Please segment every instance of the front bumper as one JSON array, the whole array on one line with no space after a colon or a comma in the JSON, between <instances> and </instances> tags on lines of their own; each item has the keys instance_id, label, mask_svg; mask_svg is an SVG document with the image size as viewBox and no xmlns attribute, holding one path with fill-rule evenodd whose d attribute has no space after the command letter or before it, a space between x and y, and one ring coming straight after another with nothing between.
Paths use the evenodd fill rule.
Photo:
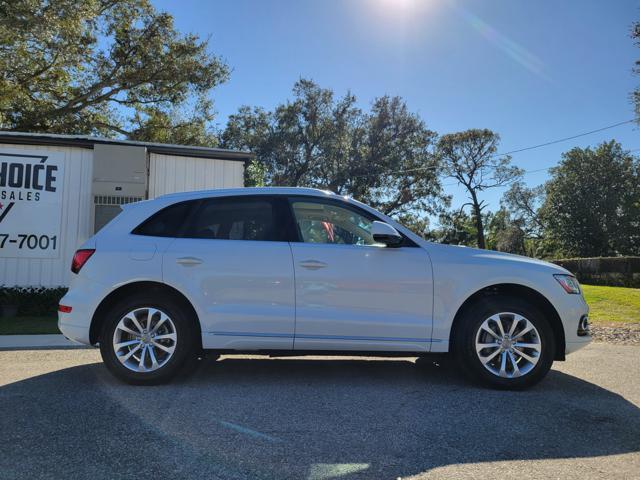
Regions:
<instances>
[{"instance_id":1,"label":"front bumper","mask_svg":"<svg viewBox=\"0 0 640 480\"><path fill-rule=\"evenodd\" d=\"M584 337L580 337L584 339L585 340L574 342L566 342L565 353L565 354L569 354L574 352L588 345L592 341L592 337L590 336L586 336Z\"/></svg>"},{"instance_id":2,"label":"front bumper","mask_svg":"<svg viewBox=\"0 0 640 480\"><path fill-rule=\"evenodd\" d=\"M570 354L588 345L592 340L588 326L588 318L589 308L582 295L568 295L564 298L567 302L562 314L563 324L565 332L565 354Z\"/></svg>"}]
</instances>

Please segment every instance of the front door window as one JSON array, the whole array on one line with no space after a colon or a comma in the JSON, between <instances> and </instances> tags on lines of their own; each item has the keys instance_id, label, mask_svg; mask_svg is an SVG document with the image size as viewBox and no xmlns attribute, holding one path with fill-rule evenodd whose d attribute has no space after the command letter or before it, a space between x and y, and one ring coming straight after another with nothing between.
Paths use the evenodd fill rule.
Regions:
<instances>
[{"instance_id":1,"label":"front door window","mask_svg":"<svg viewBox=\"0 0 640 480\"><path fill-rule=\"evenodd\" d=\"M328 203L301 201L293 201L292 205L297 225L302 241L306 243L356 245L377 245L372 236L371 229L373 221L358 213L353 210Z\"/></svg>"}]
</instances>

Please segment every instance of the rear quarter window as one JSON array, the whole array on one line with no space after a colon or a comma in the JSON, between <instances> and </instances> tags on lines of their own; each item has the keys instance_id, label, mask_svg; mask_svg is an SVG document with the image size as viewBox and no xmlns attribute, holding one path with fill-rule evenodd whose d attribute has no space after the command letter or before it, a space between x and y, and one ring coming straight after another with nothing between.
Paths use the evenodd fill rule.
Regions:
<instances>
[{"instance_id":1,"label":"rear quarter window","mask_svg":"<svg viewBox=\"0 0 640 480\"><path fill-rule=\"evenodd\" d=\"M188 201L171 205L155 213L132 231L132 233L138 235L164 237L178 237L188 216L196 202L192 201Z\"/></svg>"}]
</instances>

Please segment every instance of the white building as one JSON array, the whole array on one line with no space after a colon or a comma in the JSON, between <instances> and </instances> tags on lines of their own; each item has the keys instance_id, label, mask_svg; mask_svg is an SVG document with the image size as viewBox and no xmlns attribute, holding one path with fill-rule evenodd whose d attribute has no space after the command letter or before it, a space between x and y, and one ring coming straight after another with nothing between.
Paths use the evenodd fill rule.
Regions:
<instances>
[{"instance_id":1,"label":"white building","mask_svg":"<svg viewBox=\"0 0 640 480\"><path fill-rule=\"evenodd\" d=\"M244 164L252 158L250 153L219 149L115 140L83 136L0 132L0 286L67 286L70 274L70 261L77 247L118 213L122 204L155 197L172 192L244 186Z\"/></svg>"}]
</instances>

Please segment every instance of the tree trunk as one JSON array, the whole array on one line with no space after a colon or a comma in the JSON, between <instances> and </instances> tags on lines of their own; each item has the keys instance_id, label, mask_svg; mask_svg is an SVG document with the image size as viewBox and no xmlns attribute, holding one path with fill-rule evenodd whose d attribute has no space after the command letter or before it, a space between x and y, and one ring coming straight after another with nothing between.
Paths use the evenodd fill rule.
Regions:
<instances>
[{"instance_id":1,"label":"tree trunk","mask_svg":"<svg viewBox=\"0 0 640 480\"><path fill-rule=\"evenodd\" d=\"M482 249L486 249L486 246L484 232L484 228L481 215L481 208L476 195L474 191L471 192L474 213L477 232L477 242L478 248Z\"/></svg>"}]
</instances>

